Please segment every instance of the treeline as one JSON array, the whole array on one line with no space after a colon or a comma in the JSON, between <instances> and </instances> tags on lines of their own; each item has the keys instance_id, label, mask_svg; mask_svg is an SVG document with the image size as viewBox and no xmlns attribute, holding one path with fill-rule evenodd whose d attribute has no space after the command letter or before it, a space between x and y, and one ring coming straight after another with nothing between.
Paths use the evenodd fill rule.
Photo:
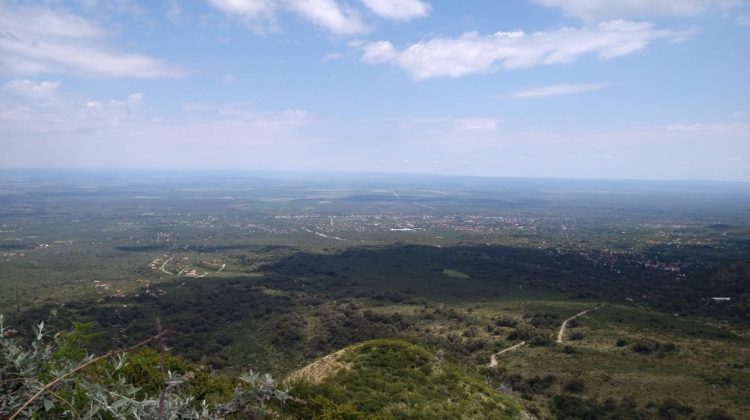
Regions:
<instances>
[{"instance_id":1,"label":"treeline","mask_svg":"<svg viewBox=\"0 0 750 420\"><path fill-rule=\"evenodd\" d=\"M479 246L471 245L446 248L412 245L403 245L380 248L355 248L336 254L319 254L297 253L265 267L267 274L277 279L279 287L298 288L302 285L325 291L337 290L339 295L361 291L385 291L405 293L409 290L420 297L429 298L458 292L460 297L482 296L494 287L499 291L510 285L567 293L571 298L605 300L619 303L632 302L670 313L750 320L750 263L742 259L740 251L727 254L709 247L685 247L668 253L677 260L689 259L694 263L678 273L649 268L626 261L613 266L597 264L577 253L539 249L497 246ZM456 290L456 282L441 278L440 274L445 267L471 274L471 281L461 281L461 290ZM658 259L664 249L656 248L645 253L643 258ZM712 297L731 297L730 301L717 303ZM750 251L750 247L738 243L738 248Z\"/></svg>"}]
</instances>

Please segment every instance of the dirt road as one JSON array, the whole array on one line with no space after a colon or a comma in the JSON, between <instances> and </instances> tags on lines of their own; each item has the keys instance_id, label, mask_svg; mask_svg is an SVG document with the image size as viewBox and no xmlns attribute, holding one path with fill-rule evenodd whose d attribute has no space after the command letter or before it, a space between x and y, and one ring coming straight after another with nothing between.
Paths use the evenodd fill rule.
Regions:
<instances>
[{"instance_id":1,"label":"dirt road","mask_svg":"<svg viewBox=\"0 0 750 420\"><path fill-rule=\"evenodd\" d=\"M520 347L526 344L526 343L527 342L523 341L522 342L493 354L491 357L489 366L494 367L498 365L498 363L496 357L504 353L511 351Z\"/></svg>"},{"instance_id":2,"label":"dirt road","mask_svg":"<svg viewBox=\"0 0 750 420\"><path fill-rule=\"evenodd\" d=\"M558 333L557 340L558 344L563 342L564 335L568 322L589 312L598 309L602 306L598 306L583 311L563 321ZM496 367L498 364L497 360L497 356L502 354L516 349L526 344L526 341L521 342L508 348L502 350L492 355L490 359L489 367Z\"/></svg>"},{"instance_id":3,"label":"dirt road","mask_svg":"<svg viewBox=\"0 0 750 420\"><path fill-rule=\"evenodd\" d=\"M173 258L174 257L171 257L165 261L161 266L161 271L169 275L174 275L174 273L170 272L165 269L166 264L170 262Z\"/></svg>"},{"instance_id":4,"label":"dirt road","mask_svg":"<svg viewBox=\"0 0 750 420\"><path fill-rule=\"evenodd\" d=\"M564 338L564 334L567 327L568 322L585 314L592 310L598 309L600 307L594 307L596 308L591 308L583 311L563 321L560 328L558 333L557 340L558 343L562 343Z\"/></svg>"}]
</instances>

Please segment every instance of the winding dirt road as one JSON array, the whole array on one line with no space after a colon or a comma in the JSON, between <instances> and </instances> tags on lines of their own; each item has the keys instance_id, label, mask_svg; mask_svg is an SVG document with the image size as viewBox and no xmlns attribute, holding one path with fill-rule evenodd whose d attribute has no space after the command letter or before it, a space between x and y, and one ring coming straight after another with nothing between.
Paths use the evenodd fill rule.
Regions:
<instances>
[{"instance_id":1,"label":"winding dirt road","mask_svg":"<svg viewBox=\"0 0 750 420\"><path fill-rule=\"evenodd\" d=\"M598 306L583 311L563 321L560 327L557 338L558 343L563 343L564 334L567 327L568 322L585 314L593 310L599 309L602 306ZM502 354L516 349L526 344L526 341L521 342L508 348L502 350L492 355L490 359L489 367L496 367L498 364L497 360L497 356Z\"/></svg>"},{"instance_id":2,"label":"winding dirt road","mask_svg":"<svg viewBox=\"0 0 750 420\"><path fill-rule=\"evenodd\" d=\"M562 343L564 338L564 334L567 327L568 322L585 314L591 311L600 308L598 307L594 307L596 308L591 308L583 311L563 321L560 328L558 333L557 340L558 343Z\"/></svg>"}]
</instances>

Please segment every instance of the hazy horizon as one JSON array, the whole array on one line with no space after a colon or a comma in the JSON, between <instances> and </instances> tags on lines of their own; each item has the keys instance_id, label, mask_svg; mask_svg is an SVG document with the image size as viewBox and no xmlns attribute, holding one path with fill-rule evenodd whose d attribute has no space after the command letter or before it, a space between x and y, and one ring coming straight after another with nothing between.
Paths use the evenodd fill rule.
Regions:
<instances>
[{"instance_id":1,"label":"hazy horizon","mask_svg":"<svg viewBox=\"0 0 750 420\"><path fill-rule=\"evenodd\" d=\"M599 178L578 178L518 176L463 175L416 172L351 171L343 170L287 170L273 169L263 170L241 169L183 169L103 168L0 168L0 180L8 181L13 176L45 178L52 177L62 180L83 176L102 176L115 178L128 177L133 180L141 180L152 179L157 181L167 179L178 179L188 181L194 178L200 178L206 182L210 182L230 177L250 180L259 178L305 180L333 179L351 181L375 181L392 178L395 180L426 179L499 181L516 182L526 182L563 185L567 183L595 183L676 185L718 185L750 187L750 181L740 180L682 179Z\"/></svg>"}]
</instances>

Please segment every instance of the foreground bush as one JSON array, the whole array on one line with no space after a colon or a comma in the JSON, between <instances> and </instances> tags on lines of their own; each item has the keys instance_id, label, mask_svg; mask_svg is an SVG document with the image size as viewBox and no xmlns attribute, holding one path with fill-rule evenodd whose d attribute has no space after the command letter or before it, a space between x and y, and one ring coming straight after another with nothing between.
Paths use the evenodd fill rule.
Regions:
<instances>
[{"instance_id":1,"label":"foreground bush","mask_svg":"<svg viewBox=\"0 0 750 420\"><path fill-rule=\"evenodd\" d=\"M86 354L84 345L91 337L89 324L75 324L72 331L58 334L53 338L48 337L43 321L36 327L32 341L27 345L22 344L17 331L4 325L4 319L0 314L0 418L14 419L18 418L169 419L260 418L273 417L276 413L274 408L290 400L295 401L286 391L278 388L270 375L260 375L252 372L237 378L215 375L178 357L145 347L160 340L166 333L162 333L125 350L116 350L98 357Z\"/></svg>"}]
</instances>

